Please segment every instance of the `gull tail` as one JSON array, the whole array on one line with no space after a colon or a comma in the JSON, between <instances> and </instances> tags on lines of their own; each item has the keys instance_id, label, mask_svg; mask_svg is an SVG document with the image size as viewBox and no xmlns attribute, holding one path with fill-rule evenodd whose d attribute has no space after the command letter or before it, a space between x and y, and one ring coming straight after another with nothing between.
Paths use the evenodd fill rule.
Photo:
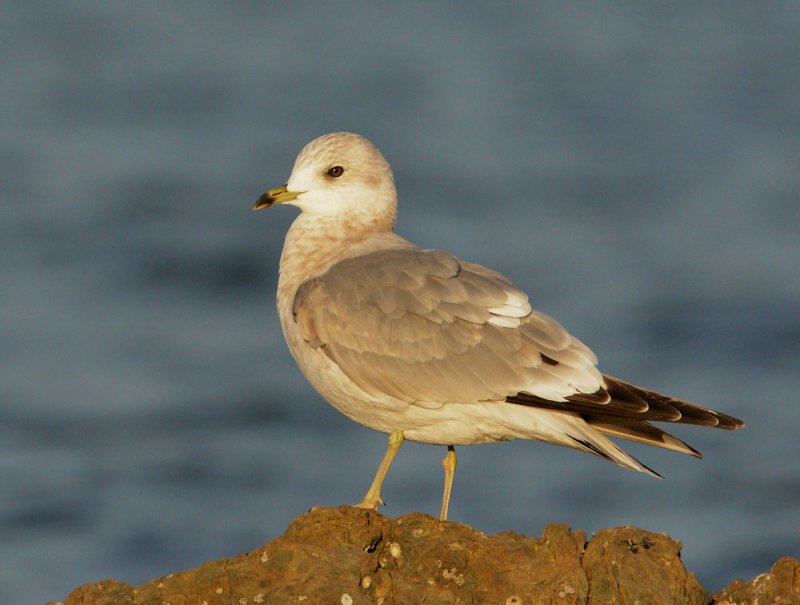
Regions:
<instances>
[{"instance_id":1,"label":"gull tail","mask_svg":"<svg viewBox=\"0 0 800 605\"><path fill-rule=\"evenodd\" d=\"M614 463L624 468L641 472L657 478L663 478L661 475L626 452L607 437L601 427L593 425L581 417L575 417L576 422L565 433L570 441L566 445L592 454Z\"/></svg>"},{"instance_id":2,"label":"gull tail","mask_svg":"<svg viewBox=\"0 0 800 605\"><path fill-rule=\"evenodd\" d=\"M581 417L591 426L606 435L644 444L671 450L694 456L702 459L702 454L681 440L645 421L615 418L611 419L601 416L593 416L589 414L582 414Z\"/></svg>"}]
</instances>

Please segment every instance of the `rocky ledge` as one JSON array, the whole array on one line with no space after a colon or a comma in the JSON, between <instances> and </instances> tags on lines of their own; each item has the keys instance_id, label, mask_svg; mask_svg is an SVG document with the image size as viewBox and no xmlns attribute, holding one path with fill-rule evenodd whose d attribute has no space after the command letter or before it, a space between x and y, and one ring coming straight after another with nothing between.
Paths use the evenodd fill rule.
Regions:
<instances>
[{"instance_id":1,"label":"rocky ledge","mask_svg":"<svg viewBox=\"0 0 800 605\"><path fill-rule=\"evenodd\" d=\"M137 587L113 580L90 583L76 588L67 598L64 605L235 605L299 603L348 605L477 604L523 605L556 604L668 604L673 605L800 604L800 561L789 557L779 560L770 571L747 582L738 580L711 598L692 573L686 571L680 558L681 544L666 535L629 527L603 529L586 542L585 533L560 525L548 525L539 539L506 532L489 537L466 525L442 521L416 512L392 520L370 511L343 507L316 509L293 520L284 535L251 552L236 557L209 562L196 569L170 574Z\"/></svg>"}]
</instances>

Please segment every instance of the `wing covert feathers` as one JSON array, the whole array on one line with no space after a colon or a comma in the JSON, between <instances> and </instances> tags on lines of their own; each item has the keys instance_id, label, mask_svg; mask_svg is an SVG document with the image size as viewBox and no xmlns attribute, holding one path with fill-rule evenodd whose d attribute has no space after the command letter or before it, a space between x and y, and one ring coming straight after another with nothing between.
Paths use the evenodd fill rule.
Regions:
<instances>
[{"instance_id":1,"label":"wing covert feathers","mask_svg":"<svg viewBox=\"0 0 800 605\"><path fill-rule=\"evenodd\" d=\"M295 296L292 313L303 337L311 346L322 349L361 389L373 395L390 396L429 407L452 402L502 401L508 396L524 390L542 398L566 402L573 394L596 392L603 384L592 352L549 317L532 309L524 292L513 287L507 279L490 270L437 251L404 248L378 251L341 261L324 274L302 284Z\"/></svg>"}]
</instances>

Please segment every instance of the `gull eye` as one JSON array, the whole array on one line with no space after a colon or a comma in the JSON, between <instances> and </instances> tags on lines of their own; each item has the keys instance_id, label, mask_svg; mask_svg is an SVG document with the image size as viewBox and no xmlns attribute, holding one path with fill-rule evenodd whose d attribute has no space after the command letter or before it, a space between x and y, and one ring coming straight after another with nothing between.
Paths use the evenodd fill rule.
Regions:
<instances>
[{"instance_id":1,"label":"gull eye","mask_svg":"<svg viewBox=\"0 0 800 605\"><path fill-rule=\"evenodd\" d=\"M343 174L344 170L343 166L338 165L334 165L336 166L331 167L327 172L328 175L335 178L339 177Z\"/></svg>"}]
</instances>

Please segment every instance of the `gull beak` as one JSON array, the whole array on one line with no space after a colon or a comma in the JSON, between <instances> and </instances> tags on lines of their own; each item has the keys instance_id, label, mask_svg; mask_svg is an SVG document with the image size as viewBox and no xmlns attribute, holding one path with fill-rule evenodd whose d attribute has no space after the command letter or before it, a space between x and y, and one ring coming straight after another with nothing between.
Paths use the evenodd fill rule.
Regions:
<instances>
[{"instance_id":1,"label":"gull beak","mask_svg":"<svg viewBox=\"0 0 800 605\"><path fill-rule=\"evenodd\" d=\"M258 198L253 208L254 211L269 207L275 204L285 203L295 199L304 192L296 192L288 191L286 184L281 187L269 190Z\"/></svg>"}]
</instances>

